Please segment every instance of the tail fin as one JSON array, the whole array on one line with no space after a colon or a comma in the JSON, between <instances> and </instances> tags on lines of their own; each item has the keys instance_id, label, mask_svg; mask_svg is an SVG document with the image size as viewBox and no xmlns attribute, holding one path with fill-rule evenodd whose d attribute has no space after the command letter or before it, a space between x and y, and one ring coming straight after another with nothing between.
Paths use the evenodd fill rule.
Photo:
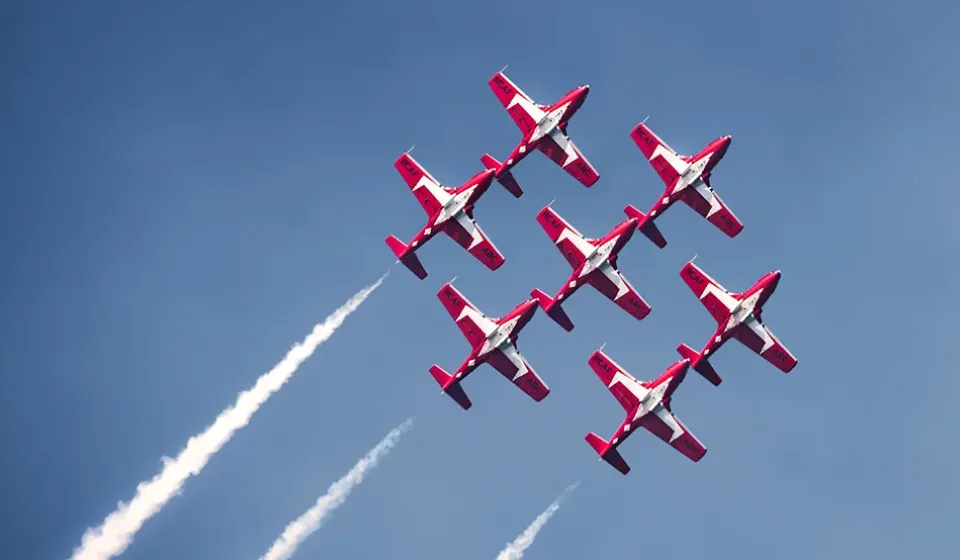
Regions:
<instances>
[{"instance_id":1,"label":"tail fin","mask_svg":"<svg viewBox=\"0 0 960 560\"><path fill-rule=\"evenodd\" d=\"M393 235L389 235L385 240L388 245L402 263L421 280L427 278L427 272L414 252L408 252L409 247Z\"/></svg>"},{"instance_id":2,"label":"tail fin","mask_svg":"<svg viewBox=\"0 0 960 560\"><path fill-rule=\"evenodd\" d=\"M652 219L636 208L631 205L627 205L624 209L624 213L630 218L636 218L638 221L638 229L657 246L662 249L667 245L667 242L662 234Z\"/></svg>"},{"instance_id":3,"label":"tail fin","mask_svg":"<svg viewBox=\"0 0 960 560\"><path fill-rule=\"evenodd\" d=\"M539 289L535 289L531 291L531 296L537 300L539 305L544 311L549 316L566 331L569 332L573 330L574 326L570 319L559 303Z\"/></svg>"},{"instance_id":4,"label":"tail fin","mask_svg":"<svg viewBox=\"0 0 960 560\"><path fill-rule=\"evenodd\" d=\"M496 180L516 198L520 198L524 193L510 171L505 169L502 163L486 152L481 158L481 162L489 169L495 169L497 172Z\"/></svg>"},{"instance_id":5,"label":"tail fin","mask_svg":"<svg viewBox=\"0 0 960 560\"><path fill-rule=\"evenodd\" d=\"M441 385L442 391L448 395L466 411L473 405L467 396L459 382L436 364L430 367L430 372L436 381Z\"/></svg>"},{"instance_id":6,"label":"tail fin","mask_svg":"<svg viewBox=\"0 0 960 560\"><path fill-rule=\"evenodd\" d=\"M715 386L720 386L722 379L718 374L714 368L705 357L695 351L683 342L676 348L679 354L690 361L691 365L698 373Z\"/></svg>"},{"instance_id":7,"label":"tail fin","mask_svg":"<svg viewBox=\"0 0 960 560\"><path fill-rule=\"evenodd\" d=\"M625 475L630 471L630 467L625 461L616 448L612 447L609 442L592 432L586 435L585 439L601 457L601 458L620 472Z\"/></svg>"}]
</instances>

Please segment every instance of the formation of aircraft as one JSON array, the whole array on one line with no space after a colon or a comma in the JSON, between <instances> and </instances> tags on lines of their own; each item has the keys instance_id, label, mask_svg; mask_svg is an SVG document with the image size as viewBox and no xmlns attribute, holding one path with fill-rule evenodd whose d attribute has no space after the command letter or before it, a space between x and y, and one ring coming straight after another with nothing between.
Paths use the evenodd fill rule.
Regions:
<instances>
[{"instance_id":1,"label":"formation of aircraft","mask_svg":"<svg viewBox=\"0 0 960 560\"><path fill-rule=\"evenodd\" d=\"M682 201L732 239L742 231L743 224L711 187L711 174L730 148L731 136L720 136L694 156L680 155L647 127L645 118L629 134L667 188L646 213L629 204L623 209L626 218L601 237L591 238L581 233L548 204L538 212L536 220L570 266L573 273L552 297L535 287L528 298L501 317L487 317L448 281L436 294L471 346L470 354L452 374L435 364L428 369L443 391L466 411L473 405L462 387L463 379L486 362L538 403L551 391L518 350L518 335L540 309L568 333L575 327L561 305L586 283L638 320L644 320L652 308L617 267L621 252L637 229L661 249L668 243L654 222L676 201ZM631 471L618 448L638 426L645 429L695 463L705 456L707 449L673 412L671 399L691 368L716 387L723 381L709 360L725 342L732 337L785 373L791 372L799 362L762 321L763 309L781 281L780 269L765 274L744 292L731 293L690 260L679 274L717 323L717 329L698 353L683 342L676 348L681 357L652 381L639 381L600 349L592 353L587 363L626 411L626 417L608 441L591 431L584 438L600 457L623 475ZM473 219L474 206L495 180L517 199L524 195L512 171L534 148L542 152L585 187L592 187L601 176L566 133L569 121L584 104L590 89L588 85L577 86L549 105L539 105L515 85L501 70L490 77L489 86L524 136L502 163L486 152L480 159L485 168L458 187L443 186L406 152L394 164L428 216L427 222L407 245L391 234L385 240L398 259L421 280L428 276L415 251L441 230L488 268L497 271L507 260Z\"/></svg>"}]
</instances>

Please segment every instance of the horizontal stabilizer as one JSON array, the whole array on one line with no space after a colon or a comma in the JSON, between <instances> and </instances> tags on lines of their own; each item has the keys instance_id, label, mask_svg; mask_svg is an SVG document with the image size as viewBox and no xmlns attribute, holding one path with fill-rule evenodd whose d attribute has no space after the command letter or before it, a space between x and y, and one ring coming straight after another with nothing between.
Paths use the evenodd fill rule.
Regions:
<instances>
[{"instance_id":1,"label":"horizontal stabilizer","mask_svg":"<svg viewBox=\"0 0 960 560\"><path fill-rule=\"evenodd\" d=\"M624 209L624 213L630 218L636 218L638 222L637 228L650 240L661 249L668 245L663 235L652 219L636 208L631 205L627 205Z\"/></svg>"},{"instance_id":2,"label":"horizontal stabilizer","mask_svg":"<svg viewBox=\"0 0 960 560\"><path fill-rule=\"evenodd\" d=\"M523 192L517 181L509 170L503 166L504 165L488 153L481 156L481 161L487 169L495 169L497 173L495 177L498 182L516 198L520 198Z\"/></svg>"},{"instance_id":3,"label":"horizontal stabilizer","mask_svg":"<svg viewBox=\"0 0 960 560\"><path fill-rule=\"evenodd\" d=\"M408 251L409 247L393 235L389 235L385 240L388 245L402 263L421 280L427 278L427 272L417 256L413 251Z\"/></svg>"},{"instance_id":4,"label":"horizontal stabilizer","mask_svg":"<svg viewBox=\"0 0 960 560\"><path fill-rule=\"evenodd\" d=\"M544 312L567 332L571 332L575 327L569 317L559 303L539 289L535 289L531 291L531 296L537 300L539 305Z\"/></svg>"},{"instance_id":5,"label":"horizontal stabilizer","mask_svg":"<svg viewBox=\"0 0 960 560\"><path fill-rule=\"evenodd\" d=\"M432 365L429 372L440 385L443 392L447 394L465 410L469 410L472 404L459 382L454 377L450 375L437 365Z\"/></svg>"},{"instance_id":6,"label":"horizontal stabilizer","mask_svg":"<svg viewBox=\"0 0 960 560\"><path fill-rule=\"evenodd\" d=\"M722 379L707 359L682 342L677 348L678 353L684 358L690 361L692 367L709 382L716 386L721 385Z\"/></svg>"},{"instance_id":7,"label":"horizontal stabilizer","mask_svg":"<svg viewBox=\"0 0 960 560\"><path fill-rule=\"evenodd\" d=\"M630 467L625 461L616 448L614 448L605 440L593 432L591 432L586 435L585 439L601 457L605 461L621 473L625 475L630 471Z\"/></svg>"}]
</instances>

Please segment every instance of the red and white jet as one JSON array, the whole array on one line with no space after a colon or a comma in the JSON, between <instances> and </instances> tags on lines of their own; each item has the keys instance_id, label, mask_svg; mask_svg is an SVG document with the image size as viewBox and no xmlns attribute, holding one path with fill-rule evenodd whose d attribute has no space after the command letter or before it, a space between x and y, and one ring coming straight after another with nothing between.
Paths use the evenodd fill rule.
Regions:
<instances>
[{"instance_id":1,"label":"red and white jet","mask_svg":"<svg viewBox=\"0 0 960 560\"><path fill-rule=\"evenodd\" d=\"M618 253L632 237L638 223L637 218L630 218L622 222L600 239L587 238L567 222L548 205L539 212L537 220L573 269L572 275L553 298L538 289L534 289L531 294L549 316L568 332L575 327L561 306L562 301L569 297L583 284L588 283L638 320L642 320L650 311L651 307L628 282L617 267Z\"/></svg>"},{"instance_id":2,"label":"red and white jet","mask_svg":"<svg viewBox=\"0 0 960 560\"><path fill-rule=\"evenodd\" d=\"M745 292L732 294L695 265L691 259L680 271L680 275L718 324L716 332L699 353L685 344L680 344L676 350L685 358L689 359L693 368L716 387L723 381L708 360L708 356L713 354L728 340L733 337L785 373L789 373L799 362L763 323L761 318L763 306L776 290L781 277L779 270L767 273Z\"/></svg>"},{"instance_id":3,"label":"red and white jet","mask_svg":"<svg viewBox=\"0 0 960 560\"><path fill-rule=\"evenodd\" d=\"M685 359L672 364L655 381L639 381L602 352L602 347L591 355L588 363L628 414L609 442L592 432L588 433L585 439L603 459L624 475L631 470L617 449L638 426L644 428L693 461L698 462L706 453L706 448L682 423L672 412L671 399L674 392L683 380L691 362Z\"/></svg>"},{"instance_id":4,"label":"red and white jet","mask_svg":"<svg viewBox=\"0 0 960 560\"><path fill-rule=\"evenodd\" d=\"M466 411L473 405L461 386L462 380L481 364L488 363L538 403L546 397L550 390L518 351L517 342L519 333L532 318L537 310L536 300L532 299L525 301L500 318L486 316L448 282L438 290L437 296L473 348L471 352L452 376L437 365L432 365L430 372L445 392Z\"/></svg>"},{"instance_id":5,"label":"red and white jet","mask_svg":"<svg viewBox=\"0 0 960 560\"><path fill-rule=\"evenodd\" d=\"M731 142L730 135L717 138L694 156L681 156L641 122L631 131L631 136L667 187L663 195L651 208L645 217L641 212L634 213L641 221L640 231L660 248L666 247L667 242L653 221L677 201L681 200L731 238L736 236L743 228L743 224L723 202L711 187L710 180L713 169L725 155Z\"/></svg>"},{"instance_id":6,"label":"red and white jet","mask_svg":"<svg viewBox=\"0 0 960 560\"><path fill-rule=\"evenodd\" d=\"M407 245L391 234L385 240L400 261L420 279L426 278L427 273L416 254L416 250L441 230L491 270L496 270L505 263L505 258L474 220L473 213L474 206L491 184L499 164L487 168L476 174L459 187L444 187L406 152L395 161L395 166L429 217L427 222Z\"/></svg>"},{"instance_id":7,"label":"red and white jet","mask_svg":"<svg viewBox=\"0 0 960 560\"><path fill-rule=\"evenodd\" d=\"M523 134L523 139L511 153L498 173L498 179L502 174L515 166L533 149L538 149L585 186L589 187L596 183L600 175L574 144L567 134L567 126L569 121L583 104L589 92L589 85L582 85L570 91L552 105L541 105L536 103L504 75L502 71L493 75L489 82L491 88Z\"/></svg>"}]
</instances>

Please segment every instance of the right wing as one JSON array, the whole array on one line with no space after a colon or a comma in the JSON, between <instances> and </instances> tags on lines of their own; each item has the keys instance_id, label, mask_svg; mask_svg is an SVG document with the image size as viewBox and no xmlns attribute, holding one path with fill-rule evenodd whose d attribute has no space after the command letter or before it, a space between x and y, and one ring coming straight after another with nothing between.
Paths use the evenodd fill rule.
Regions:
<instances>
[{"instance_id":1,"label":"right wing","mask_svg":"<svg viewBox=\"0 0 960 560\"><path fill-rule=\"evenodd\" d=\"M679 273L682 278L719 325L723 323L729 318L730 310L738 304L736 298L691 261L687 263Z\"/></svg>"},{"instance_id":2,"label":"right wing","mask_svg":"<svg viewBox=\"0 0 960 560\"><path fill-rule=\"evenodd\" d=\"M491 270L495 270L504 264L505 258L474 220L462 211L456 214L453 219L444 223L443 230L447 235L477 259Z\"/></svg>"},{"instance_id":3,"label":"right wing","mask_svg":"<svg viewBox=\"0 0 960 560\"><path fill-rule=\"evenodd\" d=\"M498 72L491 77L488 84L508 113L525 136L533 130L545 113L537 104L501 72Z\"/></svg>"},{"instance_id":4,"label":"right wing","mask_svg":"<svg viewBox=\"0 0 960 560\"><path fill-rule=\"evenodd\" d=\"M698 462L706 453L706 448L664 404L660 402L650 413L643 416L640 421L641 425L651 433L669 445L694 462Z\"/></svg>"},{"instance_id":5,"label":"right wing","mask_svg":"<svg viewBox=\"0 0 960 560\"><path fill-rule=\"evenodd\" d=\"M627 412L635 410L640 401L636 394L636 390L640 387L640 383L615 362L601 351L597 350L591 356L588 363L610 392Z\"/></svg>"},{"instance_id":6,"label":"right wing","mask_svg":"<svg viewBox=\"0 0 960 560\"><path fill-rule=\"evenodd\" d=\"M548 387L521 355L514 344L510 343L492 351L487 359L488 363L534 400L538 402L544 399L550 392Z\"/></svg>"},{"instance_id":7,"label":"right wing","mask_svg":"<svg viewBox=\"0 0 960 560\"><path fill-rule=\"evenodd\" d=\"M779 340L767 327L753 316L749 316L747 320L735 331L734 336L745 346L785 373L789 373L798 363L797 359Z\"/></svg>"},{"instance_id":8,"label":"right wing","mask_svg":"<svg viewBox=\"0 0 960 560\"><path fill-rule=\"evenodd\" d=\"M598 270L589 276L588 282L599 292L615 303L624 310L638 320L642 320L651 311L651 307L629 283L623 275L608 262L600 266Z\"/></svg>"},{"instance_id":9,"label":"right wing","mask_svg":"<svg viewBox=\"0 0 960 560\"><path fill-rule=\"evenodd\" d=\"M408 154L404 152L395 162L395 167L420 203L426 213L431 216L437 213L453 195Z\"/></svg>"},{"instance_id":10,"label":"right wing","mask_svg":"<svg viewBox=\"0 0 960 560\"><path fill-rule=\"evenodd\" d=\"M586 187L590 187L599 180L599 173L596 169L585 157L569 137L558 129L554 129L549 135L542 138L536 145L539 150L573 177Z\"/></svg>"},{"instance_id":11,"label":"right wing","mask_svg":"<svg viewBox=\"0 0 960 560\"><path fill-rule=\"evenodd\" d=\"M593 247L579 231L567 222L548 206L542 209L536 218L538 222L573 269L579 268L584 263L585 255L592 251Z\"/></svg>"},{"instance_id":12,"label":"right wing","mask_svg":"<svg viewBox=\"0 0 960 560\"><path fill-rule=\"evenodd\" d=\"M494 323L480 312L474 305L449 283L443 285L436 294L465 337L475 348L484 342L488 333L492 332L496 327Z\"/></svg>"},{"instance_id":13,"label":"right wing","mask_svg":"<svg viewBox=\"0 0 960 560\"><path fill-rule=\"evenodd\" d=\"M673 187L676 183L687 164L680 155L641 122L631 131L631 136L641 151L667 187Z\"/></svg>"},{"instance_id":14,"label":"right wing","mask_svg":"<svg viewBox=\"0 0 960 560\"><path fill-rule=\"evenodd\" d=\"M702 181L696 181L693 189L685 189L681 196L682 200L691 208L731 238L736 236L743 228L743 224L730 209L711 188Z\"/></svg>"}]
</instances>

